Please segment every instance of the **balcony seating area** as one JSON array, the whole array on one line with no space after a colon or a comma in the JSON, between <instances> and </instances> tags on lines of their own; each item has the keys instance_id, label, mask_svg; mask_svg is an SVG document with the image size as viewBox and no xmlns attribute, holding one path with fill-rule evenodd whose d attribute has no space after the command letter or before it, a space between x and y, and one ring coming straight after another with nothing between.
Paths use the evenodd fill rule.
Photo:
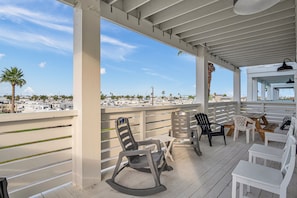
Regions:
<instances>
[{"instance_id":1,"label":"balcony seating area","mask_svg":"<svg viewBox=\"0 0 297 198\"><path fill-rule=\"evenodd\" d=\"M232 137L226 136L227 145L225 147L223 138L214 138L212 147L209 146L208 138L204 135L200 141L202 156L197 156L191 147L173 147L174 162L168 160L168 164L174 168L171 172L162 172L161 183L167 186L167 190L149 197L159 198L158 197L164 198L168 197L200 197L211 198L215 197L224 198L230 198L232 190L232 178L231 174L234 169L240 160L248 160L248 151L253 143L264 144L258 133L255 136L255 142L251 142L247 145L245 136L239 136L238 140L234 142ZM66 198L79 197L110 197L117 198L134 197L120 193L110 187L105 180L111 177L112 171L105 173L101 182L97 185L87 190L77 190L69 184L59 188L34 196L36 198L42 198L62 197ZM133 170L126 169L122 171L122 178L129 176L129 183L126 184L132 187L136 187L141 188L142 186L155 185L151 178L151 174L137 173ZM297 191L295 187L297 183L297 170L296 168L288 188L287 198L292 198L296 197ZM248 195L252 198L266 198L276 196L269 192L253 188L252 189L253 194ZM267 166L278 168L279 163L268 161ZM272 141L273 146L278 147L284 146Z\"/></svg>"}]
</instances>

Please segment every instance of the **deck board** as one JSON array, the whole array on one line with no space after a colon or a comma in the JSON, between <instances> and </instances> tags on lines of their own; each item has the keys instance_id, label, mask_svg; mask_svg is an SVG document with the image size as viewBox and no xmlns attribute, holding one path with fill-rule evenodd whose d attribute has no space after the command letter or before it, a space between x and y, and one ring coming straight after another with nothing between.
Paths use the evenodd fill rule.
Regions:
<instances>
[{"instance_id":1,"label":"deck board","mask_svg":"<svg viewBox=\"0 0 297 198\"><path fill-rule=\"evenodd\" d=\"M213 147L209 147L207 138L202 137L200 144L202 152L202 156L197 156L191 147L177 146L173 148L173 156L175 161L171 162L168 158L168 163L175 169L170 172L163 172L161 175L161 183L167 187L166 191L147 197L162 198L170 198L174 197L181 198L189 197L196 198L212 198L216 197L223 198L231 198L232 179L231 174L239 160L248 160L248 149L254 143L245 144L245 134L240 134L239 139L234 142L232 137L227 136L227 146L225 146L221 137L213 137ZM96 198L94 197L130 198L134 196L122 194L112 189L104 180L110 178L111 173L107 173L99 184L92 187L86 190L79 190L69 184L63 187L34 196L36 198L54 198L58 197L69 198ZM136 186L140 187L153 185L152 176L148 174L136 172L133 170L126 168L119 177L121 182L127 182L129 177L130 186ZM250 198L273 198L279 196L252 187L252 193L248 194ZM297 184L297 170L295 169L294 174L289 186L287 196L289 198L296 198L297 190L295 187ZM257 134L255 143L264 144ZM280 166L276 163L271 162L267 165L275 167Z\"/></svg>"}]
</instances>

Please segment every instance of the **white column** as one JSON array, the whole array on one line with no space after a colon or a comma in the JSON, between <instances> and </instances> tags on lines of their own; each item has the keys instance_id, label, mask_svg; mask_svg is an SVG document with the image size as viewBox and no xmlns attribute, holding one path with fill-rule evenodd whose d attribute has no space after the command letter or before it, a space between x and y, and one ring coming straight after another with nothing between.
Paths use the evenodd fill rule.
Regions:
<instances>
[{"instance_id":1,"label":"white column","mask_svg":"<svg viewBox=\"0 0 297 198\"><path fill-rule=\"evenodd\" d=\"M265 82L261 82L261 100L263 101L267 100L265 98L265 93L266 93L265 89L266 87L266 83Z\"/></svg>"},{"instance_id":2,"label":"white column","mask_svg":"<svg viewBox=\"0 0 297 198\"><path fill-rule=\"evenodd\" d=\"M234 78L233 76L233 100L238 102L237 107L238 107L237 110L237 114L241 113L240 112L241 93L241 83L240 72L241 72L239 68L235 68L233 74Z\"/></svg>"},{"instance_id":3,"label":"white column","mask_svg":"<svg viewBox=\"0 0 297 198\"><path fill-rule=\"evenodd\" d=\"M279 100L279 88L275 88L277 87L273 88L273 100L272 98L273 101L278 100Z\"/></svg>"},{"instance_id":4,"label":"white column","mask_svg":"<svg viewBox=\"0 0 297 198\"><path fill-rule=\"evenodd\" d=\"M198 55L196 58L196 102L201 104L201 111L207 113L208 111L208 58L207 53L205 48L200 48L200 52L199 50Z\"/></svg>"},{"instance_id":5,"label":"white column","mask_svg":"<svg viewBox=\"0 0 297 198\"><path fill-rule=\"evenodd\" d=\"M253 95L252 82L252 78L248 76L250 75L248 73L247 80L247 101L252 101Z\"/></svg>"},{"instance_id":6,"label":"white column","mask_svg":"<svg viewBox=\"0 0 297 198\"><path fill-rule=\"evenodd\" d=\"M267 86L267 98L268 100L272 100L272 91L271 86L269 83Z\"/></svg>"},{"instance_id":7,"label":"white column","mask_svg":"<svg viewBox=\"0 0 297 198\"><path fill-rule=\"evenodd\" d=\"M253 79L252 82L252 101L257 101L258 99L258 81L255 79Z\"/></svg>"},{"instance_id":8,"label":"white column","mask_svg":"<svg viewBox=\"0 0 297 198\"><path fill-rule=\"evenodd\" d=\"M74 9L74 61L73 82L73 99L74 109L78 111L78 115L76 119L75 130L73 136L74 143L73 152L73 184L80 188L85 188L98 183L101 179L100 170L101 172L101 138L100 134L101 130L100 87L100 5L99 1L95 0L80 0Z\"/></svg>"}]
</instances>

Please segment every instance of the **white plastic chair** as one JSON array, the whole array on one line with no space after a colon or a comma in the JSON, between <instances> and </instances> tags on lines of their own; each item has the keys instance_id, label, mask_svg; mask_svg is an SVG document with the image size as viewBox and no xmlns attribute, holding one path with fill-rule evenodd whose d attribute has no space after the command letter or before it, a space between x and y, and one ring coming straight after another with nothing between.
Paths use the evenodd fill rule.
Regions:
<instances>
[{"instance_id":1,"label":"white plastic chair","mask_svg":"<svg viewBox=\"0 0 297 198\"><path fill-rule=\"evenodd\" d=\"M234 136L233 140L235 141L238 136L239 131L245 131L246 133L246 143L249 143L249 134L252 133L252 139L254 142L255 130L255 121L247 117L239 115L235 115L233 118L234 122Z\"/></svg>"},{"instance_id":2,"label":"white plastic chair","mask_svg":"<svg viewBox=\"0 0 297 198\"><path fill-rule=\"evenodd\" d=\"M277 133L265 132L265 146L268 146L269 141L285 143L288 138L290 135L294 135L296 138L296 131L295 133L296 127L296 117L291 117L291 121L289 129L287 134L281 134Z\"/></svg>"},{"instance_id":3,"label":"white plastic chair","mask_svg":"<svg viewBox=\"0 0 297 198\"><path fill-rule=\"evenodd\" d=\"M295 162L296 140L291 134L288 139L288 149L286 149L282 157L281 163L281 170L256 164L241 160L235 168L232 173L232 198L236 198L236 188L237 182L240 183L239 194L240 197L243 197L243 185L251 186L271 192L277 194L282 198L286 198L287 188L293 174L295 166ZM249 192L249 187L246 191Z\"/></svg>"}]
</instances>

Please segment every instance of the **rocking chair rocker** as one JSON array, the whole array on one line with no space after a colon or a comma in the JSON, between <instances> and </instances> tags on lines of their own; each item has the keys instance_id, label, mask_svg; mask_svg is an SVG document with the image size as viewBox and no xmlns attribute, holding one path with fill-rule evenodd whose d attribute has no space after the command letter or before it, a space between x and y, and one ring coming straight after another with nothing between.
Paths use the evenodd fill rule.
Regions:
<instances>
[{"instance_id":1,"label":"rocking chair rocker","mask_svg":"<svg viewBox=\"0 0 297 198\"><path fill-rule=\"evenodd\" d=\"M150 195L161 192L166 190L166 187L160 183L160 175L163 170L171 171L173 168L167 165L164 153L161 148L160 141L151 139L151 140L140 141L136 142L132 134L129 123L128 118L119 117L116 121L116 131L123 150L119 154L118 160L111 179L105 180L109 185L116 190L123 193L136 196L145 196ZM115 181L115 177L126 167L129 167L137 170L143 172L151 173L153 176L155 182L155 186L153 187L141 189L137 188L137 189L127 187L120 184ZM150 145L154 143L157 147L157 151L153 153L150 149L139 150L138 146ZM123 158L125 156L129 161L120 168Z\"/></svg>"}]
</instances>

